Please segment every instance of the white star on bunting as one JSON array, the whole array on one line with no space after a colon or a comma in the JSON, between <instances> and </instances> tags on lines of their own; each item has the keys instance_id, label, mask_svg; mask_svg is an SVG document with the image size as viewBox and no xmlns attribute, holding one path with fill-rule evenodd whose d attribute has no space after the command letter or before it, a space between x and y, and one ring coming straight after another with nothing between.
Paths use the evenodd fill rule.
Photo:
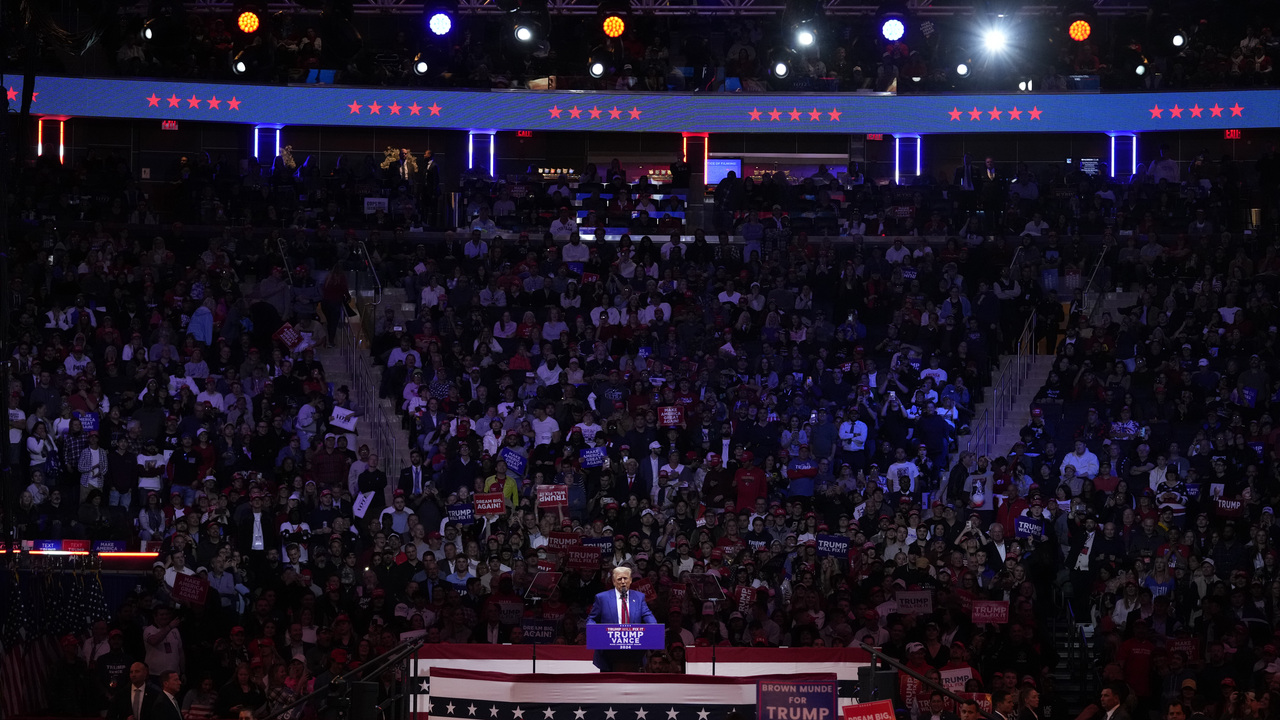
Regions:
<instances>
[{"instance_id":1,"label":"white star on bunting","mask_svg":"<svg viewBox=\"0 0 1280 720\"><path fill-rule=\"evenodd\" d=\"M574 711L575 720L583 720L586 713L583 709L579 708Z\"/></svg>"},{"instance_id":2,"label":"white star on bunting","mask_svg":"<svg viewBox=\"0 0 1280 720\"><path fill-rule=\"evenodd\" d=\"M670 708L666 713L669 720L676 720L678 713L674 708Z\"/></svg>"},{"instance_id":3,"label":"white star on bunting","mask_svg":"<svg viewBox=\"0 0 1280 720\"><path fill-rule=\"evenodd\" d=\"M496 706L492 706L490 709L490 713L491 717L497 717L500 709Z\"/></svg>"},{"instance_id":4,"label":"white star on bunting","mask_svg":"<svg viewBox=\"0 0 1280 720\"><path fill-rule=\"evenodd\" d=\"M454 715L455 706L453 703L449 703L446 707L446 714L450 715Z\"/></svg>"},{"instance_id":5,"label":"white star on bunting","mask_svg":"<svg viewBox=\"0 0 1280 720\"><path fill-rule=\"evenodd\" d=\"M709 712L704 709L700 709L698 712L698 720L708 720Z\"/></svg>"},{"instance_id":6,"label":"white star on bunting","mask_svg":"<svg viewBox=\"0 0 1280 720\"><path fill-rule=\"evenodd\" d=\"M605 713L606 720L614 720L617 713L611 706Z\"/></svg>"},{"instance_id":7,"label":"white star on bunting","mask_svg":"<svg viewBox=\"0 0 1280 720\"><path fill-rule=\"evenodd\" d=\"M637 720L646 720L647 714L647 710L646 712L642 706L637 712L636 715Z\"/></svg>"},{"instance_id":8,"label":"white star on bunting","mask_svg":"<svg viewBox=\"0 0 1280 720\"><path fill-rule=\"evenodd\" d=\"M477 708L473 702L472 704L467 707L469 716L474 716Z\"/></svg>"},{"instance_id":9,"label":"white star on bunting","mask_svg":"<svg viewBox=\"0 0 1280 720\"><path fill-rule=\"evenodd\" d=\"M513 717L517 720L523 720L523 711L518 705L513 712Z\"/></svg>"},{"instance_id":10,"label":"white star on bunting","mask_svg":"<svg viewBox=\"0 0 1280 720\"><path fill-rule=\"evenodd\" d=\"M544 712L544 717L548 720L554 720L554 712L549 706Z\"/></svg>"}]
</instances>

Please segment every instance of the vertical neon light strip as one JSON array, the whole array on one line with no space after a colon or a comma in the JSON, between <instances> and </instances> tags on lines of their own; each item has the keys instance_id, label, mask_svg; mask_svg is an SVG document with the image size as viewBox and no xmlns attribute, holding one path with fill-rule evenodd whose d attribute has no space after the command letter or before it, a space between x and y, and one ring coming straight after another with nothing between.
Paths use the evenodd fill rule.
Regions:
<instances>
[{"instance_id":1,"label":"vertical neon light strip","mask_svg":"<svg viewBox=\"0 0 1280 720\"><path fill-rule=\"evenodd\" d=\"M489 173L490 177L494 177L496 180L495 171L495 155L496 133L489 133Z\"/></svg>"},{"instance_id":2,"label":"vertical neon light strip","mask_svg":"<svg viewBox=\"0 0 1280 720\"><path fill-rule=\"evenodd\" d=\"M469 132L468 139L468 164L467 169L469 170L474 167L474 132Z\"/></svg>"},{"instance_id":3,"label":"vertical neon light strip","mask_svg":"<svg viewBox=\"0 0 1280 720\"><path fill-rule=\"evenodd\" d=\"M254 129L253 149L255 161L259 159L259 132L260 128L256 127Z\"/></svg>"},{"instance_id":4,"label":"vertical neon light strip","mask_svg":"<svg viewBox=\"0 0 1280 720\"><path fill-rule=\"evenodd\" d=\"M703 137L703 176L705 180L709 167L709 134L705 137Z\"/></svg>"},{"instance_id":5,"label":"vertical neon light strip","mask_svg":"<svg viewBox=\"0 0 1280 720\"><path fill-rule=\"evenodd\" d=\"M895 174L894 172L895 185L900 184L900 138L895 135Z\"/></svg>"},{"instance_id":6,"label":"vertical neon light strip","mask_svg":"<svg viewBox=\"0 0 1280 720\"><path fill-rule=\"evenodd\" d=\"M275 132L275 154L272 158L280 156L280 139L281 129L276 127Z\"/></svg>"},{"instance_id":7,"label":"vertical neon light strip","mask_svg":"<svg viewBox=\"0 0 1280 720\"><path fill-rule=\"evenodd\" d=\"M687 136L682 136L682 161L687 163L688 159L687 152Z\"/></svg>"},{"instance_id":8,"label":"vertical neon light strip","mask_svg":"<svg viewBox=\"0 0 1280 720\"><path fill-rule=\"evenodd\" d=\"M59 120L59 160L60 164L65 164L65 120Z\"/></svg>"},{"instance_id":9,"label":"vertical neon light strip","mask_svg":"<svg viewBox=\"0 0 1280 720\"><path fill-rule=\"evenodd\" d=\"M43 119L38 117L37 122L38 131L37 132L37 156L42 158L43 152Z\"/></svg>"},{"instance_id":10,"label":"vertical neon light strip","mask_svg":"<svg viewBox=\"0 0 1280 720\"><path fill-rule=\"evenodd\" d=\"M1132 147L1132 157L1131 174L1136 174L1137 168L1137 135L1136 133L1131 137Z\"/></svg>"},{"instance_id":11,"label":"vertical neon light strip","mask_svg":"<svg viewBox=\"0 0 1280 720\"><path fill-rule=\"evenodd\" d=\"M1115 137L1113 134L1110 138L1110 154L1111 160L1110 164L1111 172L1111 177L1115 178L1115 162L1116 158L1115 149Z\"/></svg>"},{"instance_id":12,"label":"vertical neon light strip","mask_svg":"<svg viewBox=\"0 0 1280 720\"><path fill-rule=\"evenodd\" d=\"M916 153L915 174L917 178L921 175L921 158L920 160L922 138L919 136L916 137Z\"/></svg>"}]
</instances>

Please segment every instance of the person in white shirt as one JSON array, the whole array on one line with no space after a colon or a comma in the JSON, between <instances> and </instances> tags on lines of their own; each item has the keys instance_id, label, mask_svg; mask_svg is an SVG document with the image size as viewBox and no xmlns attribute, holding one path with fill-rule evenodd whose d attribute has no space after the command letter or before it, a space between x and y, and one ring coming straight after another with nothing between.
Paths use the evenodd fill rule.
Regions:
<instances>
[{"instance_id":1,"label":"person in white shirt","mask_svg":"<svg viewBox=\"0 0 1280 720\"><path fill-rule=\"evenodd\" d=\"M569 237L569 242L563 246L561 253L562 257L565 262L585 262L589 259L590 253L589 247L582 243L580 235L574 231Z\"/></svg>"},{"instance_id":2,"label":"person in white shirt","mask_svg":"<svg viewBox=\"0 0 1280 720\"><path fill-rule=\"evenodd\" d=\"M552 221L550 228L550 232L555 240L569 239L578 233L578 227L576 219L570 215L570 209L566 207L561 207L559 217Z\"/></svg>"},{"instance_id":3,"label":"person in white shirt","mask_svg":"<svg viewBox=\"0 0 1280 720\"><path fill-rule=\"evenodd\" d=\"M223 395L216 390L216 379L208 376L205 380L205 390L199 393L196 398L196 403L209 403L213 410L220 414L225 413L227 407L225 403Z\"/></svg>"},{"instance_id":4,"label":"person in white shirt","mask_svg":"<svg viewBox=\"0 0 1280 720\"><path fill-rule=\"evenodd\" d=\"M437 307L441 299L446 296L447 291L440 282L438 277L433 277L427 286L422 289L420 296L421 305L425 308L432 308Z\"/></svg>"},{"instance_id":5,"label":"person in white shirt","mask_svg":"<svg viewBox=\"0 0 1280 720\"><path fill-rule=\"evenodd\" d=\"M862 467L862 456L865 452L865 445L868 435L868 428L865 422L855 416L845 421L840 426L838 432L843 454L842 462L848 463L856 470Z\"/></svg>"},{"instance_id":6,"label":"person in white shirt","mask_svg":"<svg viewBox=\"0 0 1280 720\"><path fill-rule=\"evenodd\" d=\"M490 209L486 206L481 206L478 215L471 223L469 227L473 232L473 239L478 232L482 238L492 238L496 231L496 223L490 218ZM468 257L475 257L469 254Z\"/></svg>"},{"instance_id":7,"label":"person in white shirt","mask_svg":"<svg viewBox=\"0 0 1280 720\"><path fill-rule=\"evenodd\" d=\"M469 259L485 258L488 253L488 244L484 241L482 231L479 227L473 230L470 238L463 248L464 256ZM492 221L488 221L488 225L492 225ZM476 222L481 222L478 218Z\"/></svg>"},{"instance_id":8,"label":"person in white shirt","mask_svg":"<svg viewBox=\"0 0 1280 720\"><path fill-rule=\"evenodd\" d=\"M171 564L166 570L164 576L164 581L169 588L173 589L177 575L183 575L190 576L195 574L195 571L185 565L185 555L180 551L174 551L171 556Z\"/></svg>"},{"instance_id":9,"label":"person in white shirt","mask_svg":"<svg viewBox=\"0 0 1280 720\"><path fill-rule=\"evenodd\" d=\"M169 672L180 673L185 665L184 650L181 635L178 631L180 620L169 607L160 607L155 610L153 624L143 629L145 656L144 661L152 674L163 674Z\"/></svg>"},{"instance_id":10,"label":"person in white shirt","mask_svg":"<svg viewBox=\"0 0 1280 720\"><path fill-rule=\"evenodd\" d=\"M736 306L741 302L742 298L741 293L735 290L733 281L731 280L726 282L725 288L718 296L718 301L723 304L728 303Z\"/></svg>"},{"instance_id":11,"label":"person in white shirt","mask_svg":"<svg viewBox=\"0 0 1280 720\"><path fill-rule=\"evenodd\" d=\"M1049 229L1049 224L1045 221L1040 213L1036 211L1031 219L1025 224L1022 236L1030 236L1039 237Z\"/></svg>"},{"instance_id":12,"label":"person in white shirt","mask_svg":"<svg viewBox=\"0 0 1280 720\"><path fill-rule=\"evenodd\" d=\"M900 264L907 258L911 256L911 250L905 247L901 238L895 238L892 246L886 252L886 260L891 264Z\"/></svg>"},{"instance_id":13,"label":"person in white shirt","mask_svg":"<svg viewBox=\"0 0 1280 720\"><path fill-rule=\"evenodd\" d=\"M1077 440L1072 452L1067 454L1063 459L1060 465L1060 470L1068 466L1074 467L1076 474L1082 478L1091 479L1096 476L1100 468L1099 461L1096 455L1088 449L1084 442Z\"/></svg>"},{"instance_id":14,"label":"person in white shirt","mask_svg":"<svg viewBox=\"0 0 1280 720\"><path fill-rule=\"evenodd\" d=\"M560 428L558 423L555 419L548 416L545 408L539 405L534 410L534 419L530 422L534 435L534 446L540 446L560 442Z\"/></svg>"},{"instance_id":15,"label":"person in white shirt","mask_svg":"<svg viewBox=\"0 0 1280 720\"><path fill-rule=\"evenodd\" d=\"M543 324L542 331L542 339L552 341L557 340L562 332L568 331L569 327L562 319L561 312L558 308L552 308L549 312L549 319Z\"/></svg>"}]
</instances>

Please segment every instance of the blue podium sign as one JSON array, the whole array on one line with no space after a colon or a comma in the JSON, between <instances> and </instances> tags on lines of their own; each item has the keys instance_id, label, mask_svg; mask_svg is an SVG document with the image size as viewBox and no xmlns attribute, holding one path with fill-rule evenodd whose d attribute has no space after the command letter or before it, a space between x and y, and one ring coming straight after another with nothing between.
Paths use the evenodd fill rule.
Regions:
<instances>
[{"instance_id":1,"label":"blue podium sign","mask_svg":"<svg viewBox=\"0 0 1280 720\"><path fill-rule=\"evenodd\" d=\"M590 624L587 627L587 648L594 650L660 650L665 648L665 639L666 629L664 624L634 624L620 625Z\"/></svg>"}]
</instances>

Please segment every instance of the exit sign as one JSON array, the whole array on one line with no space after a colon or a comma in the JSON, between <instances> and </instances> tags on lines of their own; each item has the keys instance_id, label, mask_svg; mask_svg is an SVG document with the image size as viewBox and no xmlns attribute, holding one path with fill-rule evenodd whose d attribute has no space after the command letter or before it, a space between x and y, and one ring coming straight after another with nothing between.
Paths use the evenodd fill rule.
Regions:
<instances>
[{"instance_id":1,"label":"exit sign","mask_svg":"<svg viewBox=\"0 0 1280 720\"><path fill-rule=\"evenodd\" d=\"M179 126L178 121L174 120L163 120L161 124L162 130L178 130Z\"/></svg>"},{"instance_id":2,"label":"exit sign","mask_svg":"<svg viewBox=\"0 0 1280 720\"><path fill-rule=\"evenodd\" d=\"M1241 129L1225 129L1224 132L1224 139L1229 140L1237 140L1241 139Z\"/></svg>"},{"instance_id":3,"label":"exit sign","mask_svg":"<svg viewBox=\"0 0 1280 720\"><path fill-rule=\"evenodd\" d=\"M533 138L533 131L529 130L517 130L517 136L521 138Z\"/></svg>"},{"instance_id":4,"label":"exit sign","mask_svg":"<svg viewBox=\"0 0 1280 720\"><path fill-rule=\"evenodd\" d=\"M883 141L885 135L879 133L866 134L866 141Z\"/></svg>"}]
</instances>

